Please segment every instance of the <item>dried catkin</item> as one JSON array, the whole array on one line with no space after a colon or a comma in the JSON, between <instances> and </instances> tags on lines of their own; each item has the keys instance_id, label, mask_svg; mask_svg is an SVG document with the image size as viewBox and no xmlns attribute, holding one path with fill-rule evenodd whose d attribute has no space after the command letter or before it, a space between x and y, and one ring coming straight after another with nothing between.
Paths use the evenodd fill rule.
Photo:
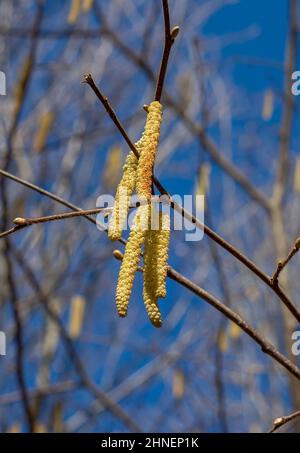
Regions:
<instances>
[{"instance_id":1,"label":"dried catkin","mask_svg":"<svg viewBox=\"0 0 300 453\"><path fill-rule=\"evenodd\" d=\"M154 248L157 254L157 267L156 273L157 277L156 290L156 297L161 298L166 297L166 283L168 264L168 253L170 237L170 219L169 215L165 213L160 213L160 227L159 231L154 231L155 235L154 234L155 241Z\"/></svg>"},{"instance_id":2,"label":"dried catkin","mask_svg":"<svg viewBox=\"0 0 300 453\"><path fill-rule=\"evenodd\" d=\"M138 207L136 215L134 219L126 247L120 270L116 293L116 303L119 316L124 317L126 316L133 285L135 274L138 268L138 264L140 259L141 251L148 225L149 209L149 205L142 205Z\"/></svg>"},{"instance_id":3,"label":"dried catkin","mask_svg":"<svg viewBox=\"0 0 300 453\"><path fill-rule=\"evenodd\" d=\"M147 107L148 113L145 128L142 139L143 141L143 145L140 150L140 154L137 171L136 189L138 196L142 199L150 200L152 193L152 178L154 162L159 140L162 117L162 106L158 101L154 101Z\"/></svg>"},{"instance_id":4,"label":"dried catkin","mask_svg":"<svg viewBox=\"0 0 300 453\"><path fill-rule=\"evenodd\" d=\"M156 294L157 286L157 276L156 272L157 268L157 259L155 246L155 235L157 231L149 229L147 232L145 240L144 262L143 283L143 295L145 307L150 321L156 327L161 327L162 323L162 319L159 307L157 303L157 298Z\"/></svg>"},{"instance_id":5,"label":"dried catkin","mask_svg":"<svg viewBox=\"0 0 300 453\"><path fill-rule=\"evenodd\" d=\"M131 150L126 159L125 163L123 167L123 175L121 180L118 186L115 198L115 202L112 213L110 219L108 229L108 237L113 241L118 240L121 236L123 227L128 214L128 212L130 201L136 182L136 173L138 161L134 153ZM142 139L136 143L136 147L139 151L143 140Z\"/></svg>"}]
</instances>

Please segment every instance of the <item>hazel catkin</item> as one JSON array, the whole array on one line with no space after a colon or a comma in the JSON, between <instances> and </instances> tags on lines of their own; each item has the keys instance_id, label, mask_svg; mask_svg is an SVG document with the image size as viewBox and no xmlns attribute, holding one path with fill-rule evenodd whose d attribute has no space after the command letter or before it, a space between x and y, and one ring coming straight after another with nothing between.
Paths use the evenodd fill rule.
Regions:
<instances>
[{"instance_id":1,"label":"hazel catkin","mask_svg":"<svg viewBox=\"0 0 300 453\"><path fill-rule=\"evenodd\" d=\"M126 159L125 163L123 167L123 175L116 192L115 201L111 216L109 221L108 230L108 236L110 240L114 241L118 240L121 236L123 227L127 217L129 208L130 201L136 182L136 173L138 161L134 153L130 151ZM142 143L142 139L136 143L136 147L139 151Z\"/></svg>"},{"instance_id":2,"label":"hazel catkin","mask_svg":"<svg viewBox=\"0 0 300 453\"><path fill-rule=\"evenodd\" d=\"M116 303L119 316L124 317L126 316L133 285L135 274L138 268L138 264L140 259L142 245L143 245L148 223L149 207L148 205L140 205L137 210L130 233L123 258L121 266L117 285L116 296Z\"/></svg>"},{"instance_id":3,"label":"hazel catkin","mask_svg":"<svg viewBox=\"0 0 300 453\"><path fill-rule=\"evenodd\" d=\"M157 289L157 259L155 246L155 233L158 233L154 230L151 229L147 231L145 239L144 264L143 281L143 297L145 306L150 322L156 327L161 327L162 323L162 319L159 307L157 301L156 291Z\"/></svg>"},{"instance_id":4,"label":"hazel catkin","mask_svg":"<svg viewBox=\"0 0 300 453\"><path fill-rule=\"evenodd\" d=\"M143 295L145 307L150 321L156 327L162 327L162 318L158 304L158 297L166 297L166 280L168 265L168 249L170 234L170 220L168 215L156 212L151 202L153 168L159 140L162 117L162 105L157 101L153 101L150 105L144 106L147 113L147 118L142 138L137 142L136 147L139 153L139 159L137 159L133 152L129 153L123 168L123 175L118 187L114 206L108 228L108 235L111 240L118 240L121 236L122 228L127 217L131 195L135 187L141 204L137 210L129 236L124 255L118 251L114 251L114 256L122 261L116 291L116 302L118 313L123 318L127 315L129 302L132 291L135 273L138 269L143 270ZM144 243L144 270L138 267ZM149 226L152 215L157 220L158 230Z\"/></svg>"},{"instance_id":5,"label":"hazel catkin","mask_svg":"<svg viewBox=\"0 0 300 453\"><path fill-rule=\"evenodd\" d=\"M156 251L157 255L157 268L156 272L157 276L156 291L156 297L161 298L166 297L166 282L168 266L168 254L170 235L170 219L169 215L165 213L160 213L160 229L157 231L155 231L155 242L154 247Z\"/></svg>"},{"instance_id":6,"label":"hazel catkin","mask_svg":"<svg viewBox=\"0 0 300 453\"><path fill-rule=\"evenodd\" d=\"M152 193L152 178L154 162L159 140L162 117L162 105L157 101L153 101L147 108L147 118L144 131L142 138L143 143L140 150L140 155L137 170L136 190L139 197L148 201L150 201Z\"/></svg>"}]
</instances>

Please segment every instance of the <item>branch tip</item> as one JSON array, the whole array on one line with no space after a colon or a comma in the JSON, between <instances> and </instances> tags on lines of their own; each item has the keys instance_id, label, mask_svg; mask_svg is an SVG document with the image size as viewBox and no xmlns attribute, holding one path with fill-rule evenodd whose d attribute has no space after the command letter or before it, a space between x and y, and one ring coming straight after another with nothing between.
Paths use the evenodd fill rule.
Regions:
<instances>
[{"instance_id":1,"label":"branch tip","mask_svg":"<svg viewBox=\"0 0 300 453\"><path fill-rule=\"evenodd\" d=\"M92 77L90 73L86 74L84 74L82 83L86 83L90 84L92 81L93 83L93 81Z\"/></svg>"}]
</instances>

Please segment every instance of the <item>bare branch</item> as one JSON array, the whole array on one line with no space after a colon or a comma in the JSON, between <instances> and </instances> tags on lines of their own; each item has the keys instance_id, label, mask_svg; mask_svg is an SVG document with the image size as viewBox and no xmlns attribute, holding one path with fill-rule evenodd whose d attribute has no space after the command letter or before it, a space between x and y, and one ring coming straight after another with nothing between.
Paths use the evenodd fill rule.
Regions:
<instances>
[{"instance_id":1,"label":"bare branch","mask_svg":"<svg viewBox=\"0 0 300 453\"><path fill-rule=\"evenodd\" d=\"M242 317L233 310L224 304L208 292L178 272L169 265L167 273L168 277L180 284L207 302L227 318L237 325L261 347L261 351L269 355L291 373L300 380L300 369L281 353L270 343L256 330L249 325ZM123 259L123 255L119 250L115 250L113 254L116 259L121 260ZM139 266L138 270L143 273L143 268Z\"/></svg>"},{"instance_id":2,"label":"bare branch","mask_svg":"<svg viewBox=\"0 0 300 453\"><path fill-rule=\"evenodd\" d=\"M231 177L238 185L244 189L252 199L256 201L268 212L270 212L270 202L267 196L254 186L248 178L231 162L226 159L223 154L212 140L207 134L201 125L196 124L179 103L170 96L166 91L164 97L166 105L173 109L175 113L179 116L188 130L198 139L200 144L203 148L223 171ZM95 11L103 27L101 30L130 60L140 68L152 83L156 83L156 75L149 64L145 60L142 55L138 54L124 43L124 42L107 24L104 16L98 4L95 4Z\"/></svg>"},{"instance_id":3,"label":"bare branch","mask_svg":"<svg viewBox=\"0 0 300 453\"><path fill-rule=\"evenodd\" d=\"M96 209L91 209L72 212L55 214L47 216L40 217L34 218L26 218L18 217L13 220L13 224L14 223L19 226L28 226L34 224L42 223L52 221L68 219L72 218L77 217L95 214L102 212L109 213L112 208L94 208Z\"/></svg>"},{"instance_id":4,"label":"bare branch","mask_svg":"<svg viewBox=\"0 0 300 453\"><path fill-rule=\"evenodd\" d=\"M18 217L13 220L13 222L16 226L9 229L1 233L0 234L0 239L10 235L22 229L32 225L52 221L68 219L76 217L84 216L85 217L89 215L96 214L100 212L105 212L109 213L111 210L111 208L96 208L94 209L85 210L73 211L75 212L62 213L46 216L34 218L26 218Z\"/></svg>"},{"instance_id":5,"label":"bare branch","mask_svg":"<svg viewBox=\"0 0 300 453\"><path fill-rule=\"evenodd\" d=\"M155 96L155 100L160 102L161 100L162 92L168 64L171 49L176 37L179 32L179 27L175 26L171 31L170 24L170 20L169 11L168 0L162 0L163 12L164 16L165 36L165 41L163 54L157 83Z\"/></svg>"},{"instance_id":6,"label":"bare branch","mask_svg":"<svg viewBox=\"0 0 300 453\"><path fill-rule=\"evenodd\" d=\"M280 417L275 419L273 423L273 425L268 432L268 433L272 433L274 432L284 425L293 420L299 417L300 417L300 410L289 415Z\"/></svg>"},{"instance_id":7,"label":"bare branch","mask_svg":"<svg viewBox=\"0 0 300 453\"><path fill-rule=\"evenodd\" d=\"M292 249L289 253L285 260L281 261L278 262L277 267L273 275L271 280L273 286L278 286L278 282L279 276L282 271L289 262L295 255L299 250L300 248L300 238L297 238L297 239L293 248Z\"/></svg>"}]
</instances>

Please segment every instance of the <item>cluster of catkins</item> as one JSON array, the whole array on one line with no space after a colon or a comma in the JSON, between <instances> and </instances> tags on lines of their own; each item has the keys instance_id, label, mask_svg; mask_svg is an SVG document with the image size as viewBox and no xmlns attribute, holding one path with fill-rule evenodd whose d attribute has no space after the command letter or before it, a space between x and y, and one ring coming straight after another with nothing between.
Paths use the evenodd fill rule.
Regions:
<instances>
[{"instance_id":1,"label":"cluster of catkins","mask_svg":"<svg viewBox=\"0 0 300 453\"><path fill-rule=\"evenodd\" d=\"M145 108L147 112L147 119L142 137L135 145L139 153L139 160L132 151L128 155L123 170L123 175L116 193L115 202L108 226L108 235L111 240L116 241L121 237L122 229L127 218L132 193L135 188L140 203L134 218L120 270L116 293L116 301L118 313L121 317L126 317L135 275L137 271L144 244L143 295L144 301L148 316L152 324L156 327L162 326L162 319L157 299L166 296L166 285L168 249L170 234L170 222L169 215L157 211L155 205L151 203L152 191L152 178L154 162L159 140L162 117L162 106L158 101L154 101Z\"/></svg>"}]
</instances>

